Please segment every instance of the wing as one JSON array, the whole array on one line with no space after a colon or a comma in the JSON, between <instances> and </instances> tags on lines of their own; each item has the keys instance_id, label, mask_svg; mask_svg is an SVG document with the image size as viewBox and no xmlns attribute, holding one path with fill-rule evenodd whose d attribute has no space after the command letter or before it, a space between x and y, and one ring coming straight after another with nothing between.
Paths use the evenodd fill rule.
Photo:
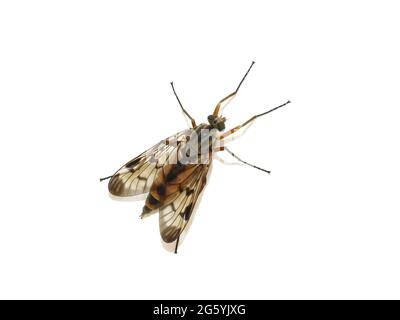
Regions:
<instances>
[{"instance_id":1,"label":"wing","mask_svg":"<svg viewBox=\"0 0 400 320\"><path fill-rule=\"evenodd\" d=\"M197 170L190 176L190 180L179 194L175 198L173 201L163 206L159 210L159 221L160 233L163 240L168 243L176 241L181 234L183 232L189 221L198 198L204 188L210 164L199 164Z\"/></svg>"},{"instance_id":2,"label":"wing","mask_svg":"<svg viewBox=\"0 0 400 320\"><path fill-rule=\"evenodd\" d=\"M160 142L127 163L114 174L110 180L108 185L109 191L112 195L123 197L133 196L149 192L150 188L159 172L172 154L177 150L178 146L185 142L190 129L186 129Z\"/></svg>"}]
</instances>

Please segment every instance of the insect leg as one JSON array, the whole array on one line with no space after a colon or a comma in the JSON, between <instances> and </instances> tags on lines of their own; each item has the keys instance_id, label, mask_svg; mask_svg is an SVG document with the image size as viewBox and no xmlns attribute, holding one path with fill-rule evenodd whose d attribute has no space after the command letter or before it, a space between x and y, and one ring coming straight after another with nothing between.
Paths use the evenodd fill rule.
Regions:
<instances>
[{"instance_id":1,"label":"insect leg","mask_svg":"<svg viewBox=\"0 0 400 320\"><path fill-rule=\"evenodd\" d=\"M186 111L181 103L179 98L177 94L176 93L173 83L174 82L169 83L171 84L173 91L174 94L177 99L180 106L184 113L191 121L191 123L193 128L196 127L196 122L195 122L194 118L191 117L190 114Z\"/></svg>"},{"instance_id":2,"label":"insect leg","mask_svg":"<svg viewBox=\"0 0 400 320\"><path fill-rule=\"evenodd\" d=\"M113 175L103 178L100 178L100 182L101 182L105 180L109 179L113 177Z\"/></svg>"},{"instance_id":3,"label":"insect leg","mask_svg":"<svg viewBox=\"0 0 400 320\"><path fill-rule=\"evenodd\" d=\"M236 90L232 93L227 96L221 100L219 102L216 106L213 113L214 116L218 116L219 115L220 107L221 109L221 104L230 98L235 96L237 93L240 87L250 70L254 64L255 63L253 60L251 65L242 79L239 84Z\"/></svg>"},{"instance_id":4,"label":"insect leg","mask_svg":"<svg viewBox=\"0 0 400 320\"><path fill-rule=\"evenodd\" d=\"M271 172L271 171L264 169L249 163L243 160L236 155L230 150L226 147L224 146L216 149L215 151L221 151L225 150L226 151L236 159L242 163L243 163L249 166L267 173L270 174Z\"/></svg>"},{"instance_id":5,"label":"insect leg","mask_svg":"<svg viewBox=\"0 0 400 320\"><path fill-rule=\"evenodd\" d=\"M253 121L257 118L267 114L286 105L290 103L289 99L288 101L283 104L279 105L279 106L272 109L263 113L256 115L252 117L248 120L242 124L235 127L231 129L220 135L219 139L223 139L232 134L240 129L244 127Z\"/></svg>"},{"instance_id":6,"label":"insect leg","mask_svg":"<svg viewBox=\"0 0 400 320\"><path fill-rule=\"evenodd\" d=\"M177 254L177 252L179 241L180 236L179 235L176 241L175 249L174 253Z\"/></svg>"}]
</instances>

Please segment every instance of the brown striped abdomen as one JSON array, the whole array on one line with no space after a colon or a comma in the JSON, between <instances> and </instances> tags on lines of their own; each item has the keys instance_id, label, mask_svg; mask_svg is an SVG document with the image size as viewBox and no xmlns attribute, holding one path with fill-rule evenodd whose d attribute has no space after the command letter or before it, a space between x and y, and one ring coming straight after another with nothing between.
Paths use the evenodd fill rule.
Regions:
<instances>
[{"instance_id":1,"label":"brown striped abdomen","mask_svg":"<svg viewBox=\"0 0 400 320\"><path fill-rule=\"evenodd\" d=\"M178 194L182 191L190 180L191 175L197 170L199 170L199 165L191 164L186 165L180 163L176 164L171 164L165 165L156 178L152 185L143 208L142 216L143 216L173 201Z\"/></svg>"}]
</instances>

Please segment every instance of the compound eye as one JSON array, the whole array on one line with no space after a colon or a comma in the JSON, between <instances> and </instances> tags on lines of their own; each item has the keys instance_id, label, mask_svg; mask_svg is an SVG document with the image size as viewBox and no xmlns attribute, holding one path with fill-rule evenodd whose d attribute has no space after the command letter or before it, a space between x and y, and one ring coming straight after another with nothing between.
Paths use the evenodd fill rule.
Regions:
<instances>
[{"instance_id":1,"label":"compound eye","mask_svg":"<svg viewBox=\"0 0 400 320\"><path fill-rule=\"evenodd\" d=\"M215 120L215 116L213 115L209 115L208 118L209 123L212 124L213 124Z\"/></svg>"},{"instance_id":2,"label":"compound eye","mask_svg":"<svg viewBox=\"0 0 400 320\"><path fill-rule=\"evenodd\" d=\"M225 128L225 123L224 122L220 122L219 124L218 122L217 128L219 131L223 131Z\"/></svg>"}]
</instances>

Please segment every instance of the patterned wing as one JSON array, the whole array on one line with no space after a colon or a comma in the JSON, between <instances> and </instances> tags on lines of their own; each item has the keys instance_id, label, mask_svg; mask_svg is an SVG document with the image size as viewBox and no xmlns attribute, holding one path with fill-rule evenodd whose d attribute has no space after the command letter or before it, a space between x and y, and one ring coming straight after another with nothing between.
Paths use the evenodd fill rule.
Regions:
<instances>
[{"instance_id":1,"label":"patterned wing","mask_svg":"<svg viewBox=\"0 0 400 320\"><path fill-rule=\"evenodd\" d=\"M210 164L198 164L189 179L189 180L172 201L163 206L159 210L159 221L160 233L163 240L168 243L176 241L187 225L191 216L197 200L203 189L206 183L206 178Z\"/></svg>"},{"instance_id":2,"label":"patterned wing","mask_svg":"<svg viewBox=\"0 0 400 320\"><path fill-rule=\"evenodd\" d=\"M189 128L160 142L127 163L114 174L110 180L108 185L109 191L112 195L123 197L133 196L149 192L155 178L168 160L175 152L179 146L186 141L186 137L190 132Z\"/></svg>"}]
</instances>

